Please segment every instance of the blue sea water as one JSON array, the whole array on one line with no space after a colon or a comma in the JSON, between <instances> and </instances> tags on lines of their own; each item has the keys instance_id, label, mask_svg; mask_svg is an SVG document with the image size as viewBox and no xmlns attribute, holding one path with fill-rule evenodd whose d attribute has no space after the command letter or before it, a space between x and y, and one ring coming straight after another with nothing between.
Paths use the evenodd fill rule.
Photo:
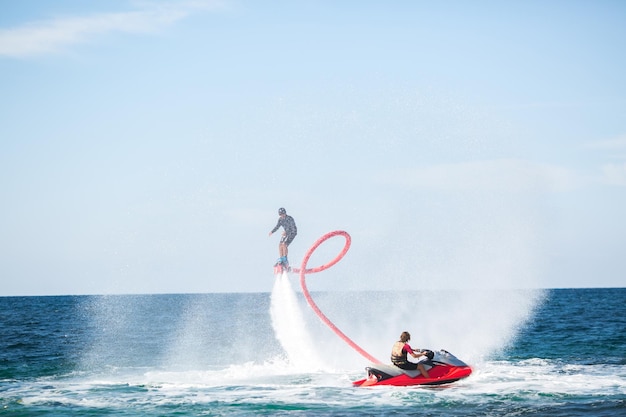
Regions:
<instances>
[{"instance_id":1,"label":"blue sea water","mask_svg":"<svg viewBox=\"0 0 626 417\"><path fill-rule=\"evenodd\" d=\"M366 351L386 362L391 346L402 330L411 331L414 346L448 350L475 369L469 378L444 387L352 387L351 382L364 377L367 360L350 348L318 320L286 276L277 278L271 293L83 296L0 297L0 414L19 416L128 416L143 415L166 416L313 415L317 416L406 415L451 416L514 416L537 415L564 416L626 416L626 289L586 289L462 291L419 291L401 294L385 292L313 293L317 303L328 317Z\"/></svg>"}]
</instances>

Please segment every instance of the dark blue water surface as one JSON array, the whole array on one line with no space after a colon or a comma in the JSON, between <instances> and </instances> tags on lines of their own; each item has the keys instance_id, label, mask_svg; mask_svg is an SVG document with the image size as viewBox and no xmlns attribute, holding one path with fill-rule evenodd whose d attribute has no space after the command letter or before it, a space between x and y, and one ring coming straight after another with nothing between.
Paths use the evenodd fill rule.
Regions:
<instances>
[{"instance_id":1,"label":"dark blue water surface","mask_svg":"<svg viewBox=\"0 0 626 417\"><path fill-rule=\"evenodd\" d=\"M269 314L270 294L238 294L0 297L0 414L27 416L74 415L328 415L345 416L368 415L478 415L626 416L626 289L549 289L526 321L520 324L515 338L476 365L471 377L447 388L393 388L355 389L349 383L362 375L362 369L310 372L294 371L279 360L283 351L275 336Z\"/></svg>"},{"instance_id":2,"label":"dark blue water surface","mask_svg":"<svg viewBox=\"0 0 626 417\"><path fill-rule=\"evenodd\" d=\"M515 360L539 357L575 364L599 364L626 365L626 288L619 289L556 289L549 292L547 300L539 306L534 319L525 326L513 346L506 350L506 360Z\"/></svg>"}]
</instances>

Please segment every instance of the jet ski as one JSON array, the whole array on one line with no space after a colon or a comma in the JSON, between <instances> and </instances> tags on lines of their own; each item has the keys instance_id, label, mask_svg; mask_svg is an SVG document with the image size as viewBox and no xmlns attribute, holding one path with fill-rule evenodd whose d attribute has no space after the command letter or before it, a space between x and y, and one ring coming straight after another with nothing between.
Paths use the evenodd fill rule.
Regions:
<instances>
[{"instance_id":1,"label":"jet ski","mask_svg":"<svg viewBox=\"0 0 626 417\"><path fill-rule=\"evenodd\" d=\"M422 376L419 370L404 370L394 365L380 364L373 364L365 368L368 376L364 379L353 382L353 386L357 387L361 387L381 385L406 386L419 385L439 385L451 383L467 377L473 372L467 364L460 360L450 353L444 350L427 354L429 359L418 362L423 364L429 375L429 378Z\"/></svg>"}]
</instances>

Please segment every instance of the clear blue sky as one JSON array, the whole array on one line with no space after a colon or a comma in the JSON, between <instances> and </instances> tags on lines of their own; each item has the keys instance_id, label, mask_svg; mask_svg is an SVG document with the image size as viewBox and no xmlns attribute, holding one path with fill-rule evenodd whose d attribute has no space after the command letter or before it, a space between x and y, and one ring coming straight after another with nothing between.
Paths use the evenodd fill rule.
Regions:
<instances>
[{"instance_id":1,"label":"clear blue sky","mask_svg":"<svg viewBox=\"0 0 626 417\"><path fill-rule=\"evenodd\" d=\"M620 1L357 1L170 1L42 1L0 1L0 295L271 291L279 235L267 236L282 205L297 221L300 233L290 248L290 262L297 264L313 241L326 232L340 228L352 234L352 250L326 277L309 277L312 289L523 288L622 286L626 285L626 5ZM318 264L342 247L340 238L322 248Z\"/></svg>"}]
</instances>

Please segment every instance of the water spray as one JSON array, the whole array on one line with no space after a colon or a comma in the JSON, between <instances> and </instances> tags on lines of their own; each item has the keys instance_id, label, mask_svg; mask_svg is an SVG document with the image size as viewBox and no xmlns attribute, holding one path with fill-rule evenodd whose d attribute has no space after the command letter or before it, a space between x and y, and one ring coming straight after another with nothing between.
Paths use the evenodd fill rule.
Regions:
<instances>
[{"instance_id":1,"label":"water spray","mask_svg":"<svg viewBox=\"0 0 626 417\"><path fill-rule=\"evenodd\" d=\"M340 261L347 252L351 243L351 237L346 231L334 231L326 234L321 237L309 248L304 257L300 268L293 268L293 272L300 274L300 282L306 301L323 323L327 325L332 331L351 347L371 362L378 364L383 363L375 358L363 349L346 335L327 317L321 311L312 298L307 288L305 275L309 273L315 273L323 271L331 267ZM335 236L343 236L346 241L344 246L340 253L333 259L329 262L323 265L313 268L307 269L307 264L314 251L324 242Z\"/></svg>"}]
</instances>

